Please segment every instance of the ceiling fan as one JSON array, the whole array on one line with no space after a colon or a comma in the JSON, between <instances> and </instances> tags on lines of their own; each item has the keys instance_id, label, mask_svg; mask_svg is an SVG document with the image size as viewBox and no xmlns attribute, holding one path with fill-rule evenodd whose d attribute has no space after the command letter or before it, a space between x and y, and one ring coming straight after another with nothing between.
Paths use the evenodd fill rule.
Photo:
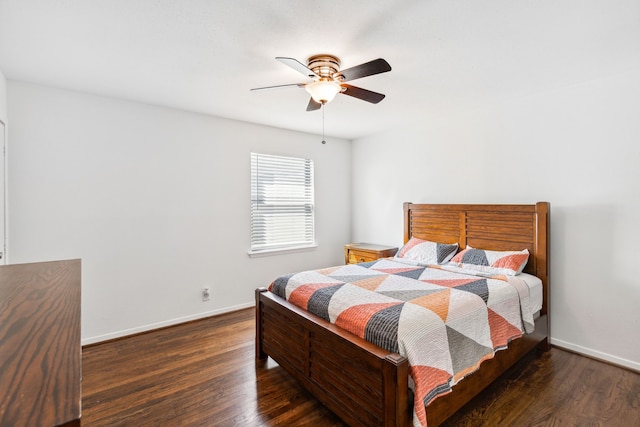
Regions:
<instances>
[{"instance_id":1,"label":"ceiling fan","mask_svg":"<svg viewBox=\"0 0 640 427\"><path fill-rule=\"evenodd\" d=\"M333 100L338 93L354 97L375 104L383 100L386 95L344 83L346 82L373 75L391 71L391 66L382 58L377 59L340 71L340 58L327 54L322 54L309 57L306 65L293 58L283 57L275 57L279 61L313 80L307 83L297 83L255 88L250 90L260 90L295 86L305 89L311 96L306 111L318 110L323 105Z\"/></svg>"}]
</instances>

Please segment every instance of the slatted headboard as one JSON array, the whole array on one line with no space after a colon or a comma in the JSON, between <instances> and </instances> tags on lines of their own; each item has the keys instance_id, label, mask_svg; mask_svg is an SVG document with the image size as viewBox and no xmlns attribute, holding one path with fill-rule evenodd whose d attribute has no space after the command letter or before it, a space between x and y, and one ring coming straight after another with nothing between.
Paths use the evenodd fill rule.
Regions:
<instances>
[{"instance_id":1,"label":"slatted headboard","mask_svg":"<svg viewBox=\"0 0 640 427\"><path fill-rule=\"evenodd\" d=\"M478 249L495 250L529 250L530 256L524 271L539 277L543 281L544 289L543 314L547 313L548 306L549 266L549 202L539 202L531 205L467 204L415 204L406 202L404 206L404 241L406 242L412 237L443 243L458 243L462 250L468 245Z\"/></svg>"}]
</instances>

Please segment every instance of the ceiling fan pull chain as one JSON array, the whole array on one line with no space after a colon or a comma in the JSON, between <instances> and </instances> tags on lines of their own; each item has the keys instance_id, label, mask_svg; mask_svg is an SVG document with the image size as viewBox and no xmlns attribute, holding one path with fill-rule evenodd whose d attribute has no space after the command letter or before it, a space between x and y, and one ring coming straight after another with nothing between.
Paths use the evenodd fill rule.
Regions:
<instances>
[{"instance_id":1,"label":"ceiling fan pull chain","mask_svg":"<svg viewBox=\"0 0 640 427\"><path fill-rule=\"evenodd\" d=\"M322 103L322 107L321 105L322 111L322 144L326 144L325 135L325 123L324 112L326 104L327 103Z\"/></svg>"}]
</instances>

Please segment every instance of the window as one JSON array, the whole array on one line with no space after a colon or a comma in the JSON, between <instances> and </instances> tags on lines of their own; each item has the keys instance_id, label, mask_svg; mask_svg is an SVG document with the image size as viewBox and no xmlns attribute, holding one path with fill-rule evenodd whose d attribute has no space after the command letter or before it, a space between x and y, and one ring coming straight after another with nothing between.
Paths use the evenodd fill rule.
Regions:
<instances>
[{"instance_id":1,"label":"window","mask_svg":"<svg viewBox=\"0 0 640 427\"><path fill-rule=\"evenodd\" d=\"M314 233L314 169L313 160L251 153L251 251L254 252L312 246L315 240Z\"/></svg>"}]
</instances>

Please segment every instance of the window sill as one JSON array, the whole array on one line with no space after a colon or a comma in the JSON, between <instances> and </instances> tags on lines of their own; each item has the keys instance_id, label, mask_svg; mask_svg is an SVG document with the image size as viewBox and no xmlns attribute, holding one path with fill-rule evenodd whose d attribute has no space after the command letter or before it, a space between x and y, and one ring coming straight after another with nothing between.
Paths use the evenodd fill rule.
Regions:
<instances>
[{"instance_id":1,"label":"window sill","mask_svg":"<svg viewBox=\"0 0 640 427\"><path fill-rule=\"evenodd\" d=\"M252 258L279 255L292 253L303 252L313 250L318 247L315 243L311 245L292 247L282 248L262 250L258 251L253 251L249 250L248 255Z\"/></svg>"}]
</instances>

